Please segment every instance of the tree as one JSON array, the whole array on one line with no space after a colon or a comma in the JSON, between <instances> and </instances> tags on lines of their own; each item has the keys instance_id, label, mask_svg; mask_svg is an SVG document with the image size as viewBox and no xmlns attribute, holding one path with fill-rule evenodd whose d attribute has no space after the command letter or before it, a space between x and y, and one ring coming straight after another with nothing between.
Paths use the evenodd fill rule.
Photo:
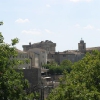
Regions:
<instances>
[{"instance_id":1,"label":"tree","mask_svg":"<svg viewBox=\"0 0 100 100\"><path fill-rule=\"evenodd\" d=\"M34 94L33 93L29 93L25 90L29 88L29 84L27 80L25 79L24 78L23 73L19 72L15 72L17 71L15 70L17 66L18 66L23 62L17 59L13 59L10 57L15 57L17 56L16 47L15 49L15 44L18 43L19 39L18 41L18 38L12 39L11 42L12 40L11 44L7 44L4 42L4 38L0 32L0 100L33 100L34 96Z\"/></svg>"},{"instance_id":2,"label":"tree","mask_svg":"<svg viewBox=\"0 0 100 100\"><path fill-rule=\"evenodd\" d=\"M61 78L59 87L58 87L51 92L47 99L48 100L100 100L100 52L98 51L94 51L91 53L87 53L83 59L75 63L72 67L72 71L69 73L65 71L62 78Z\"/></svg>"},{"instance_id":3,"label":"tree","mask_svg":"<svg viewBox=\"0 0 100 100\"><path fill-rule=\"evenodd\" d=\"M71 71L71 66L74 64L69 60L63 60L60 65L62 67L63 71L65 70L69 72Z\"/></svg>"},{"instance_id":4,"label":"tree","mask_svg":"<svg viewBox=\"0 0 100 100\"><path fill-rule=\"evenodd\" d=\"M42 66L44 67L50 70L47 72L52 75L57 74L62 74L64 70L68 71L69 73L71 70L71 66L74 64L69 60L64 60L64 62L63 60L59 66L56 62L53 61L48 64Z\"/></svg>"}]
</instances>

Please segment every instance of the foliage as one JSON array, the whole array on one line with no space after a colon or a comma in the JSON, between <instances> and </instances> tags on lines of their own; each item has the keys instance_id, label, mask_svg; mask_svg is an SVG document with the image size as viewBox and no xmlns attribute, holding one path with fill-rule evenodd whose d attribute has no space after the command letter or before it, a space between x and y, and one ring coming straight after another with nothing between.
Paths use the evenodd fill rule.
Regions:
<instances>
[{"instance_id":1,"label":"foliage","mask_svg":"<svg viewBox=\"0 0 100 100\"><path fill-rule=\"evenodd\" d=\"M16 57L17 55L16 48L14 46L17 42L18 44L18 40L17 38L13 39L11 44L8 44L4 43L4 39L1 33L0 34L0 100L33 100L34 96L33 93L27 93L27 91L25 90L29 88L29 84L27 80L25 79L24 78L23 73L19 72L16 72L15 68L22 63L21 61L16 59L12 59L11 57Z\"/></svg>"},{"instance_id":2,"label":"foliage","mask_svg":"<svg viewBox=\"0 0 100 100\"><path fill-rule=\"evenodd\" d=\"M57 74L62 74L64 70L68 71L69 73L71 70L72 62L68 60L66 60L62 61L63 62L59 65L55 62L51 62L48 64L42 66L46 68L49 69L48 73L52 75Z\"/></svg>"},{"instance_id":3,"label":"foliage","mask_svg":"<svg viewBox=\"0 0 100 100\"><path fill-rule=\"evenodd\" d=\"M48 64L46 64L41 67L43 67L47 69L49 69L48 74L54 75L55 74L62 74L62 71L59 65L55 62L51 62Z\"/></svg>"},{"instance_id":4,"label":"foliage","mask_svg":"<svg viewBox=\"0 0 100 100\"><path fill-rule=\"evenodd\" d=\"M71 66L74 64L69 60L63 60L60 65L64 72L64 70L65 70L69 72L69 74L71 70Z\"/></svg>"},{"instance_id":5,"label":"foliage","mask_svg":"<svg viewBox=\"0 0 100 100\"><path fill-rule=\"evenodd\" d=\"M63 66L71 66L72 64L73 63L69 60L63 60L60 65Z\"/></svg>"},{"instance_id":6,"label":"foliage","mask_svg":"<svg viewBox=\"0 0 100 100\"><path fill-rule=\"evenodd\" d=\"M81 60L80 61L75 63L72 67L72 71L69 73L65 71L64 72L63 77L61 78L59 87L58 87L51 92L47 99L48 100L100 100L100 52L98 51L94 51L91 53L87 53L85 57Z\"/></svg>"},{"instance_id":7,"label":"foliage","mask_svg":"<svg viewBox=\"0 0 100 100\"><path fill-rule=\"evenodd\" d=\"M4 38L1 33L0 31L0 43L3 43Z\"/></svg>"}]
</instances>

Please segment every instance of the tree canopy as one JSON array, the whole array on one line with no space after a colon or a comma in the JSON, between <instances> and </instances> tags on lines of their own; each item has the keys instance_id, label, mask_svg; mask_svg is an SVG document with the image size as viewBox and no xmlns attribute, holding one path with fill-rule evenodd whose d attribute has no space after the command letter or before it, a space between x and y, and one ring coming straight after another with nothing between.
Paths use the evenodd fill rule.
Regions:
<instances>
[{"instance_id":1,"label":"tree canopy","mask_svg":"<svg viewBox=\"0 0 100 100\"><path fill-rule=\"evenodd\" d=\"M46 68L49 69L48 73L52 75L57 74L62 74L64 70L68 71L69 73L71 70L72 62L68 60L64 60L64 62L63 60L59 66L56 62L51 62L48 64L42 66Z\"/></svg>"},{"instance_id":2,"label":"tree canopy","mask_svg":"<svg viewBox=\"0 0 100 100\"><path fill-rule=\"evenodd\" d=\"M25 79L24 78L23 73L19 72L15 72L17 71L15 70L17 66L21 64L21 61L17 59L11 59L11 57L15 57L17 56L16 47L15 49L15 44L18 43L19 39L18 41L18 38L13 39L11 40L11 44L8 44L4 42L4 38L0 32L0 100L33 100L34 96L34 94L33 93L29 93L25 90L29 88L29 84L27 80Z\"/></svg>"},{"instance_id":3,"label":"tree canopy","mask_svg":"<svg viewBox=\"0 0 100 100\"><path fill-rule=\"evenodd\" d=\"M64 71L65 70L69 72L69 74L71 70L71 66L74 64L69 60L63 60L60 65L60 66L63 70Z\"/></svg>"},{"instance_id":4,"label":"tree canopy","mask_svg":"<svg viewBox=\"0 0 100 100\"><path fill-rule=\"evenodd\" d=\"M60 80L60 85L55 89L51 92L47 99L48 100L100 100L100 52L98 51L94 51L91 53L87 53L83 59L77 62L72 65L72 70L69 74L66 70L63 74L63 76Z\"/></svg>"}]
</instances>

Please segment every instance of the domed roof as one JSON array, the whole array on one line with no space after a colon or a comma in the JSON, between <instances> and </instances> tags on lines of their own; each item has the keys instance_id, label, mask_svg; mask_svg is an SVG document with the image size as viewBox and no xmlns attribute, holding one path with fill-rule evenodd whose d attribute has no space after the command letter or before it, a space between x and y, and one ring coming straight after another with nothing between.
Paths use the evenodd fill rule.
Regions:
<instances>
[{"instance_id":1,"label":"domed roof","mask_svg":"<svg viewBox=\"0 0 100 100\"><path fill-rule=\"evenodd\" d=\"M84 41L81 37L80 43L84 43Z\"/></svg>"}]
</instances>

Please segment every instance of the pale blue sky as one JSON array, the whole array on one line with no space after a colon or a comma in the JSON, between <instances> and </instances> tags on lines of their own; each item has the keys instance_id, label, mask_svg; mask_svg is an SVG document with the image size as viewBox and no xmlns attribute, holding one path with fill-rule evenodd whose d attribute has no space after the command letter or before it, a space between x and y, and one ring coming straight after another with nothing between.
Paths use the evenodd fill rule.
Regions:
<instances>
[{"instance_id":1,"label":"pale blue sky","mask_svg":"<svg viewBox=\"0 0 100 100\"><path fill-rule=\"evenodd\" d=\"M29 42L34 43L46 40L50 40L56 43L57 43L56 51L61 51L74 49L78 49L78 43L82 37L86 43L86 46L89 47L93 47L100 46L100 0L2 0L0 3L0 20L4 22L4 26L0 26L0 30L5 38L6 43L10 43L10 40L13 38L18 37L20 40L18 45L17 46L18 49L22 49L22 45L28 44Z\"/></svg>"}]
</instances>

